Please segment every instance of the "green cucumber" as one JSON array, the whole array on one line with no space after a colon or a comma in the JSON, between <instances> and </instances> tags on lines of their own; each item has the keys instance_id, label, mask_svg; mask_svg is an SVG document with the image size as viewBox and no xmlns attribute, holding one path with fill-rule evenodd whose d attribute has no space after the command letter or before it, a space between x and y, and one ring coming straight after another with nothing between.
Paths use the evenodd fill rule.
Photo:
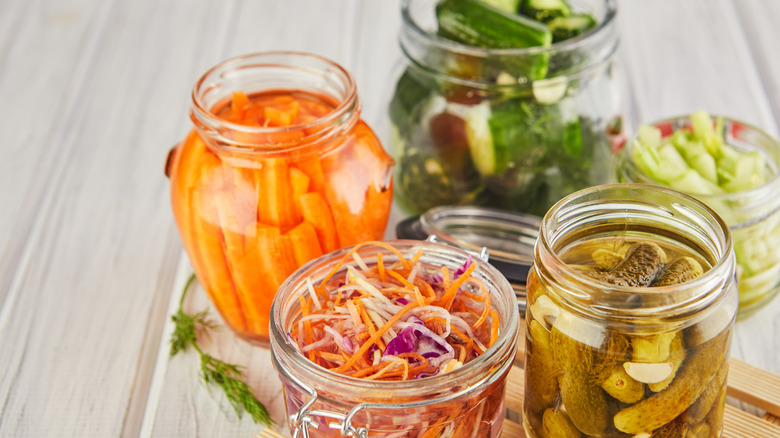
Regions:
<instances>
[{"instance_id":1,"label":"green cucumber","mask_svg":"<svg viewBox=\"0 0 780 438\"><path fill-rule=\"evenodd\" d=\"M553 38L553 42L558 42L572 38L580 35L595 27L597 23L595 19L590 14L573 14L575 15L556 17L546 23L551 30Z\"/></svg>"},{"instance_id":2,"label":"green cucumber","mask_svg":"<svg viewBox=\"0 0 780 438\"><path fill-rule=\"evenodd\" d=\"M477 0L445 0L438 4L436 10L439 27L439 36L469 45L486 48L524 48L544 46L549 46L552 41L551 31L544 25L536 21L520 15L508 13Z\"/></svg>"},{"instance_id":3,"label":"green cucumber","mask_svg":"<svg viewBox=\"0 0 780 438\"><path fill-rule=\"evenodd\" d=\"M436 6L439 36L453 41L472 46L490 49L513 49L537 47L548 47L552 42L552 33L546 25L524 16L507 12L477 0L444 0ZM543 53L536 55L507 57L497 69L505 71L513 77L526 77L532 80L544 78L547 73L549 53Z\"/></svg>"},{"instance_id":4,"label":"green cucumber","mask_svg":"<svg viewBox=\"0 0 780 438\"><path fill-rule=\"evenodd\" d=\"M570 7L565 0L524 0L519 9L520 13L541 22L547 22L555 18L569 16L572 12Z\"/></svg>"},{"instance_id":5,"label":"green cucumber","mask_svg":"<svg viewBox=\"0 0 780 438\"><path fill-rule=\"evenodd\" d=\"M486 103L482 103L471 108L466 117L466 134L468 141L470 154L475 167L481 175L494 175L502 172L506 167L508 160L508 150L506 146L503 142L495 142L491 131L491 127L489 121L491 118L491 107Z\"/></svg>"},{"instance_id":6,"label":"green cucumber","mask_svg":"<svg viewBox=\"0 0 780 438\"><path fill-rule=\"evenodd\" d=\"M520 6L520 0L480 0L485 3L502 10L512 13L516 13Z\"/></svg>"}]
</instances>

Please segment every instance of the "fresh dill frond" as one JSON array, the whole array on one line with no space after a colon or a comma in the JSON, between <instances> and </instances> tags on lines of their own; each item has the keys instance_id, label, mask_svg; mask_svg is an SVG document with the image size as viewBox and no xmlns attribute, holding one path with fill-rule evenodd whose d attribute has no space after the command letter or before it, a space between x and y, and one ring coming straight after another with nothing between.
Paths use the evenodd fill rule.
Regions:
<instances>
[{"instance_id":1,"label":"fresh dill frond","mask_svg":"<svg viewBox=\"0 0 780 438\"><path fill-rule=\"evenodd\" d=\"M219 386L224 392L239 418L241 418L243 412L248 413L256 424L270 425L274 423L264 405L257 399L249 385L243 381L243 373L241 367L223 362L203 352L197 343L197 339L200 334L208 335L208 330L217 328L216 324L208 318L208 311L204 310L194 314L188 314L183 311L183 304L186 295L195 278L194 273L185 284L176 314L171 317L175 327L171 339L170 358L186 350L191 346L197 351L201 359L201 378L205 383Z\"/></svg>"}]
</instances>

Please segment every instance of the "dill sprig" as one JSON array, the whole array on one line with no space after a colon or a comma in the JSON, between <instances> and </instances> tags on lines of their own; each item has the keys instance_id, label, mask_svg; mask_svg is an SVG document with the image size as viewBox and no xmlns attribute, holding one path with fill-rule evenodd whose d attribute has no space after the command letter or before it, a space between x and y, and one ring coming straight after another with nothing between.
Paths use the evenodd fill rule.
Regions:
<instances>
[{"instance_id":1,"label":"dill sprig","mask_svg":"<svg viewBox=\"0 0 780 438\"><path fill-rule=\"evenodd\" d=\"M243 381L243 368L239 366L225 363L202 351L197 342L198 336L202 334L208 335L208 330L217 328L216 323L209 319L207 310L192 314L188 314L183 311L183 303L190 286L195 278L194 273L188 280L184 287L177 312L172 317L175 327L171 340L170 358L192 346L199 353L201 361L201 378L207 384L216 385L222 389L240 419L243 412L248 413L256 424L272 425L273 421L263 404L258 400L247 383Z\"/></svg>"}]
</instances>

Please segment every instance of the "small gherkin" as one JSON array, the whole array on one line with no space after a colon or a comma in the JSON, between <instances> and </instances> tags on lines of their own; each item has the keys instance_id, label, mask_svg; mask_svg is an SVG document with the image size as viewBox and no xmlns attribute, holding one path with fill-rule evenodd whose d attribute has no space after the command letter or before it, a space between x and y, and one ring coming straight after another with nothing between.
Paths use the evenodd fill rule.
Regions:
<instances>
[{"instance_id":1,"label":"small gherkin","mask_svg":"<svg viewBox=\"0 0 780 438\"><path fill-rule=\"evenodd\" d=\"M661 382L648 384L649 389L654 392L658 392L662 391L668 387L675 377L677 372L687 355L684 343L682 332L678 331L669 346L669 359L673 365L671 375Z\"/></svg>"},{"instance_id":2,"label":"small gherkin","mask_svg":"<svg viewBox=\"0 0 780 438\"><path fill-rule=\"evenodd\" d=\"M543 418L543 424L544 436L547 438L580 438L582 435L580 431L575 427L566 413L549 408L544 411Z\"/></svg>"},{"instance_id":3,"label":"small gherkin","mask_svg":"<svg viewBox=\"0 0 780 438\"><path fill-rule=\"evenodd\" d=\"M613 370L609 377L599 385L610 395L621 402L631 404L635 403L642 399L645 393L644 384L635 380L629 376L622 365L616 364L613 368Z\"/></svg>"},{"instance_id":4,"label":"small gherkin","mask_svg":"<svg viewBox=\"0 0 780 438\"><path fill-rule=\"evenodd\" d=\"M586 271L584 273L600 281L618 286L639 287L649 286L661 272L667 259L665 252L657 244L650 242L640 242L631 246L622 261L613 269L605 271Z\"/></svg>"},{"instance_id":5,"label":"small gherkin","mask_svg":"<svg viewBox=\"0 0 780 438\"><path fill-rule=\"evenodd\" d=\"M699 348L696 352L688 356L674 379L666 389L620 411L614 417L614 425L620 431L631 434L636 434L651 431L659 428L672 421L694 403L704 391L711 379L704 380L701 376L715 376L722 362L729 338L729 332L725 332Z\"/></svg>"},{"instance_id":6,"label":"small gherkin","mask_svg":"<svg viewBox=\"0 0 780 438\"><path fill-rule=\"evenodd\" d=\"M714 378L712 378L705 389L693 405L690 406L686 412L686 421L693 423L699 423L703 421L710 412L723 388L728 372L728 362L723 360Z\"/></svg>"},{"instance_id":7,"label":"small gherkin","mask_svg":"<svg viewBox=\"0 0 780 438\"><path fill-rule=\"evenodd\" d=\"M583 433L594 436L602 436L609 426L610 420L606 392L597 384L598 374L602 373L599 356L594 348L574 340L553 326L550 336L555 358L562 370L562 374L559 379L561 400L566 407L567 413L573 424Z\"/></svg>"},{"instance_id":8,"label":"small gherkin","mask_svg":"<svg viewBox=\"0 0 780 438\"><path fill-rule=\"evenodd\" d=\"M660 287L673 285L683 283L694 279L702 275L704 271L700 263L691 257L682 257L669 264L668 264L661 275L652 285Z\"/></svg>"},{"instance_id":9,"label":"small gherkin","mask_svg":"<svg viewBox=\"0 0 780 438\"><path fill-rule=\"evenodd\" d=\"M529 353L526 368L527 377L532 383L525 388L529 398L528 402L539 412L546 408L551 406L557 401L559 392L558 379L560 372L553 355L550 343L550 334L537 320L531 320L528 331L530 338Z\"/></svg>"}]
</instances>

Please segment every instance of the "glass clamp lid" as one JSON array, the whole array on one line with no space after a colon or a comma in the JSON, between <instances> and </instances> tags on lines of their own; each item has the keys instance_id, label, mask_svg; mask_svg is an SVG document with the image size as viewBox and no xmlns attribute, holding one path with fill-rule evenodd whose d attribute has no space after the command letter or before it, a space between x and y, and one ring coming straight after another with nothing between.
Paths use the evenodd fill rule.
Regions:
<instances>
[{"instance_id":1,"label":"glass clamp lid","mask_svg":"<svg viewBox=\"0 0 780 438\"><path fill-rule=\"evenodd\" d=\"M538 236L541 219L536 216L482 207L466 206L442 206L432 208L421 215L403 220L396 227L397 238L424 240L434 235L437 242L449 244L478 255L486 247L489 257L488 262L495 267L507 278L514 289L521 312L525 312L526 298L525 285L529 270L533 262L533 246Z\"/></svg>"}]
</instances>

